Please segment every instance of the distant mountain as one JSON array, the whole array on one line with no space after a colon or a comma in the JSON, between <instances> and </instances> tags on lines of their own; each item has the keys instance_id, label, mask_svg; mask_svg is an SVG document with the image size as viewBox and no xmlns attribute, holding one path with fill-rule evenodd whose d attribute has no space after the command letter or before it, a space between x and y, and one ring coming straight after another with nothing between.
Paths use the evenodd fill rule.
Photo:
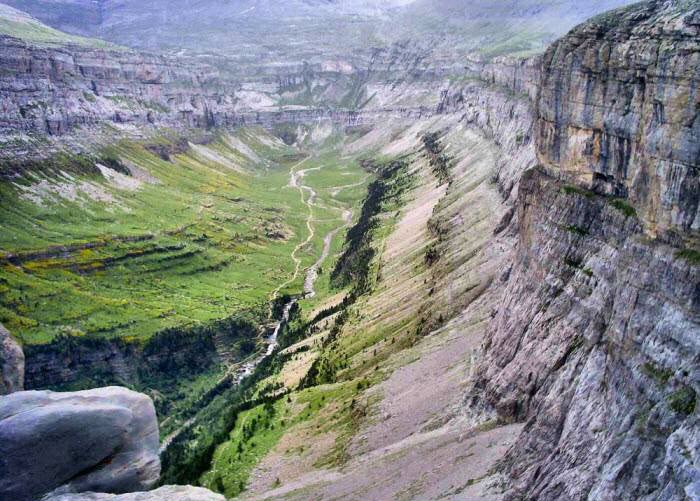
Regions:
<instances>
[{"instance_id":1,"label":"distant mountain","mask_svg":"<svg viewBox=\"0 0 700 501\"><path fill-rule=\"evenodd\" d=\"M46 25L24 12L6 5L0 4L0 34L8 35L13 37L22 39L29 42L42 44L55 45L73 44L98 47L109 47L113 45L100 40L86 38L69 34L50 27Z\"/></svg>"},{"instance_id":2,"label":"distant mountain","mask_svg":"<svg viewBox=\"0 0 700 501\"><path fill-rule=\"evenodd\" d=\"M592 15L632 2L628 0L597 0L586 2L574 0L287 0L283 2L271 0L152 0L0 0L4 3L25 11L52 27L74 34L96 37L133 47L151 50L190 51L196 53L216 53L239 58L243 61L310 61L337 56L347 56L356 51L409 39L437 48L444 46L451 50L482 51L487 56L513 52L524 53L540 50L549 42Z\"/></svg>"}]
</instances>

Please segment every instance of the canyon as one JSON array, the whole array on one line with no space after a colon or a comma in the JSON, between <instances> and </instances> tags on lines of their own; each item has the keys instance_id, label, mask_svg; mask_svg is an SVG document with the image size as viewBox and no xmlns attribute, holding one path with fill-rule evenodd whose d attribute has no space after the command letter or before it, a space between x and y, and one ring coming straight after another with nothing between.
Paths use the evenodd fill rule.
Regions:
<instances>
[{"instance_id":1,"label":"canyon","mask_svg":"<svg viewBox=\"0 0 700 501\"><path fill-rule=\"evenodd\" d=\"M516 2L517 7L453 2L352 2L334 10L334 3L292 2L284 14L266 2L234 2L226 9L257 9L256 22L225 12L246 30L265 30L274 16L309 26L296 47L269 49L223 35L218 24L181 38L137 36L149 16L162 16L161 30L173 30L184 18L162 14L163 4L65 1L9 1L0 6L0 48L0 171L2 219L0 293L0 431L6 459L0 461L0 499L98 500L163 499L321 499L700 500L700 238L700 4L691 0L652 0L606 12L615 2L574 7L553 31L540 31L568 2ZM37 454L37 436L53 452L77 458L62 474L16 473ZM121 441L83 458L83 422ZM344 28L350 14L384 44L368 48ZM319 43L318 25L335 22L348 52ZM404 15L414 39L401 41L387 35L387 17ZM430 47L428 13L449 26L464 25ZM27 411L68 427L60 433L31 429ZM504 8L503 39L490 38L474 26L488 27ZM55 468L59 461L47 454L36 468ZM280 24L267 40L291 37ZM80 418L62 419L67 401ZM200 15L215 7L202 1Z\"/></svg>"}]
</instances>

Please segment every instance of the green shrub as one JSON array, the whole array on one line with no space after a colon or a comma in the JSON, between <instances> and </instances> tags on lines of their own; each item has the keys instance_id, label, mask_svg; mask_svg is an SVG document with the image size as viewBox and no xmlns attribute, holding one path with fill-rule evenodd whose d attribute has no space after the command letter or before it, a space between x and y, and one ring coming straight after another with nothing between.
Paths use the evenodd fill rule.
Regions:
<instances>
[{"instance_id":1,"label":"green shrub","mask_svg":"<svg viewBox=\"0 0 700 501\"><path fill-rule=\"evenodd\" d=\"M577 235L581 236L585 236L589 234L588 230L585 229L576 225L570 225L566 227L566 230Z\"/></svg>"},{"instance_id":2,"label":"green shrub","mask_svg":"<svg viewBox=\"0 0 700 501\"><path fill-rule=\"evenodd\" d=\"M423 136L423 143L428 155L433 172L442 184L450 181L451 176L449 170L450 159L443 153L443 148L440 142L438 132L434 132L432 133L428 133Z\"/></svg>"},{"instance_id":3,"label":"green shrub","mask_svg":"<svg viewBox=\"0 0 700 501\"><path fill-rule=\"evenodd\" d=\"M561 188L563 192L568 195L577 194L583 196L587 198L591 198L595 195L593 192L574 186L570 185L566 185Z\"/></svg>"},{"instance_id":4,"label":"green shrub","mask_svg":"<svg viewBox=\"0 0 700 501\"><path fill-rule=\"evenodd\" d=\"M700 264L700 251L692 249L684 249L676 253L676 258L683 259L687 261L691 264L696 266Z\"/></svg>"},{"instance_id":5,"label":"green shrub","mask_svg":"<svg viewBox=\"0 0 700 501\"><path fill-rule=\"evenodd\" d=\"M565 258L564 263L568 266L579 269L581 269L582 263L583 262L579 259Z\"/></svg>"},{"instance_id":6,"label":"green shrub","mask_svg":"<svg viewBox=\"0 0 700 501\"><path fill-rule=\"evenodd\" d=\"M425 261L427 266L431 266L440 259L440 255L437 246L434 242L426 250L425 257Z\"/></svg>"},{"instance_id":7,"label":"green shrub","mask_svg":"<svg viewBox=\"0 0 700 501\"><path fill-rule=\"evenodd\" d=\"M646 362L642 368L642 372L646 375L654 379L659 383L666 384L673 375L673 371L671 370L657 367L654 363L650 362Z\"/></svg>"},{"instance_id":8,"label":"green shrub","mask_svg":"<svg viewBox=\"0 0 700 501\"><path fill-rule=\"evenodd\" d=\"M671 394L668 398L669 406L674 412L686 415L690 415L694 412L696 405L696 393L690 386L685 386Z\"/></svg>"},{"instance_id":9,"label":"green shrub","mask_svg":"<svg viewBox=\"0 0 700 501\"><path fill-rule=\"evenodd\" d=\"M629 203L622 199L614 199L609 202L612 206L620 211L627 217L636 217L636 210Z\"/></svg>"}]
</instances>

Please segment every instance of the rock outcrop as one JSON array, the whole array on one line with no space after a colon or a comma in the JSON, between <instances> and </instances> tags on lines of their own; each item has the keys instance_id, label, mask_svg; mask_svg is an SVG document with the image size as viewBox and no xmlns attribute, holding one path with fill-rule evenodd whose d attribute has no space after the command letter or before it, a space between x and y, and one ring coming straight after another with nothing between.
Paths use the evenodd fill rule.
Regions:
<instances>
[{"instance_id":1,"label":"rock outcrop","mask_svg":"<svg viewBox=\"0 0 700 501\"><path fill-rule=\"evenodd\" d=\"M540 162L551 175L592 189L600 193L629 198L638 211L648 233L652 235L669 230L700 230L700 175L697 170L700 156L700 54L698 39L700 32L700 11L697 2L675 1L654 1L620 11L614 11L597 17L573 31L549 49L543 59L543 73L538 105L538 152Z\"/></svg>"},{"instance_id":2,"label":"rock outcrop","mask_svg":"<svg viewBox=\"0 0 700 501\"><path fill-rule=\"evenodd\" d=\"M24 372L25 360L23 352L18 343L14 340L9 331L0 323L0 396L22 390L24 385Z\"/></svg>"},{"instance_id":3,"label":"rock outcrop","mask_svg":"<svg viewBox=\"0 0 700 501\"><path fill-rule=\"evenodd\" d=\"M0 398L0 498L16 501L34 501L49 493L57 494L88 491L122 493L147 489L157 482L161 470L158 456L159 436L154 405L147 396L120 387L110 387L73 393L56 393L45 391L19 392Z\"/></svg>"},{"instance_id":4,"label":"rock outcrop","mask_svg":"<svg viewBox=\"0 0 700 501\"><path fill-rule=\"evenodd\" d=\"M43 501L225 501L225 496L214 493L204 488L187 486L165 486L158 489L147 492L139 492L119 495L99 493L66 494L49 497Z\"/></svg>"},{"instance_id":5,"label":"rock outcrop","mask_svg":"<svg viewBox=\"0 0 700 501\"><path fill-rule=\"evenodd\" d=\"M579 27L547 51L543 63L535 139L540 166L527 172L520 182L516 205L518 241L511 266L503 273L504 296L487 333L470 398L472 405L493 410L502 421L527 423L502 464L514 483L509 499L565 500L680 500L700 498L700 420L696 404L700 386L700 274L697 243L698 170L698 117L700 73L700 39L698 2L653 1L597 18Z\"/></svg>"},{"instance_id":6,"label":"rock outcrop","mask_svg":"<svg viewBox=\"0 0 700 501\"><path fill-rule=\"evenodd\" d=\"M64 47L40 46L12 37L0 36L0 98L3 104L0 108L0 132L40 132L54 135L67 133L72 127L109 121L116 123L154 124L205 127L227 123L234 111L234 89L222 79L215 69L206 65L127 50L110 49L72 45Z\"/></svg>"}]
</instances>

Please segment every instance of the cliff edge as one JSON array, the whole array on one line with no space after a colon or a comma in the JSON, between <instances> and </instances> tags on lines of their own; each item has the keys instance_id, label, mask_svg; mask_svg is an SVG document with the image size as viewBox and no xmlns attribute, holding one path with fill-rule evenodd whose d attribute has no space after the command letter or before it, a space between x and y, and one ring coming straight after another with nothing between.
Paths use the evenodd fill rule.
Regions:
<instances>
[{"instance_id":1,"label":"cliff edge","mask_svg":"<svg viewBox=\"0 0 700 501\"><path fill-rule=\"evenodd\" d=\"M518 239L512 265L504 274L505 286L500 306L484 341L471 401L495 410L503 422L525 422L525 428L502 463L513 482L510 499L682 500L700 498L700 425L696 403L700 385L700 254L697 250L700 101L700 12L698 2L652 1L594 18L553 45L544 56L537 108L536 143L539 165L522 176L517 203Z\"/></svg>"}]
</instances>

